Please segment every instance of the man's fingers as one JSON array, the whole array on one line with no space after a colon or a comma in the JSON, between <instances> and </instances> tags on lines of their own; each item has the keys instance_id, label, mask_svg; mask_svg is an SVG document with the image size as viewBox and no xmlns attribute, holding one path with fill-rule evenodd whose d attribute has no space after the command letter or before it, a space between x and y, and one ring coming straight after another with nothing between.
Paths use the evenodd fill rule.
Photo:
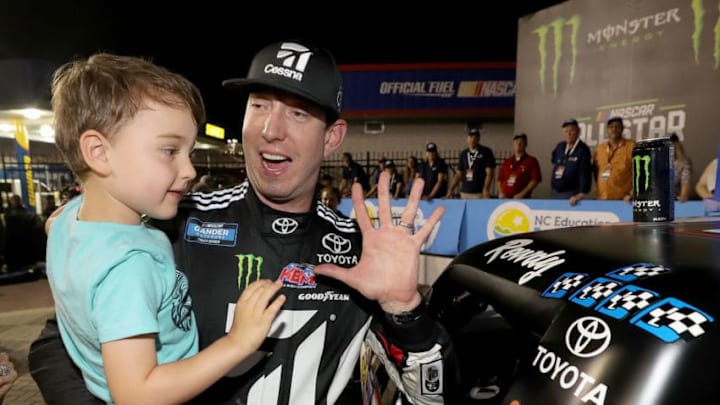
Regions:
<instances>
[{"instance_id":1,"label":"man's fingers","mask_svg":"<svg viewBox=\"0 0 720 405\"><path fill-rule=\"evenodd\" d=\"M433 212L423 225L423 227L416 233L416 237L420 238L421 241L425 241L434 228L438 223L443 215L444 215L445 209L443 206L438 206Z\"/></svg>"}]
</instances>

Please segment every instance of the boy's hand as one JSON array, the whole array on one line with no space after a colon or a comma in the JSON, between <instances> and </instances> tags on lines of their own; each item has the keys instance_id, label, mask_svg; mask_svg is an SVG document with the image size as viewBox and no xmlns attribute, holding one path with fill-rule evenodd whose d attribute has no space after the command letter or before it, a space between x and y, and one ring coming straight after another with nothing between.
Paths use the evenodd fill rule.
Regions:
<instances>
[{"instance_id":1,"label":"boy's hand","mask_svg":"<svg viewBox=\"0 0 720 405\"><path fill-rule=\"evenodd\" d=\"M279 295L270 303L271 298L276 295L282 286L282 281L274 281L262 279L250 283L240 296L235 307L233 323L228 335L236 344L253 346L253 351L258 349L267 336L273 321L279 312L286 299L285 295Z\"/></svg>"}]
</instances>

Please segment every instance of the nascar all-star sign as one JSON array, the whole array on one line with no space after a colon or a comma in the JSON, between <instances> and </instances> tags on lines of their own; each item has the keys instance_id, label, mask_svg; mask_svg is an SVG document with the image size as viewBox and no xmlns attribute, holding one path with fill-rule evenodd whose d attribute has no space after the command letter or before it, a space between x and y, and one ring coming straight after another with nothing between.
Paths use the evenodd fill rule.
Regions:
<instances>
[{"instance_id":1,"label":"nascar all-star sign","mask_svg":"<svg viewBox=\"0 0 720 405\"><path fill-rule=\"evenodd\" d=\"M532 140L530 151L540 158L542 172L551 172L550 154L554 146L563 139L561 123L571 117L579 121L582 139L592 149L606 140L606 119L612 116L622 117L625 125L624 137L637 140L659 137L675 132L683 142L687 153L696 167L693 185L704 166L714 158L720 138L716 109L720 99L720 55L720 37L715 28L720 21L720 0L665 0L643 1L609 0L572 0L525 17L519 20L516 86L515 133L526 132ZM549 181L539 185L539 196L549 195Z\"/></svg>"}]
</instances>

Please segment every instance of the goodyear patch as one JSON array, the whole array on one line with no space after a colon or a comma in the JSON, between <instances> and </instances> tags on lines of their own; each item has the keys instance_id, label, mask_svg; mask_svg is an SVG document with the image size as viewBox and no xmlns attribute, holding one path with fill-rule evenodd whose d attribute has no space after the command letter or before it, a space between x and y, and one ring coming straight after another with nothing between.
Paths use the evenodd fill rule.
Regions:
<instances>
[{"instance_id":1,"label":"goodyear patch","mask_svg":"<svg viewBox=\"0 0 720 405\"><path fill-rule=\"evenodd\" d=\"M234 223L210 222L203 222L196 218L190 218L187 220L184 238L188 242L211 245L224 246L235 246L237 236L238 224Z\"/></svg>"}]
</instances>

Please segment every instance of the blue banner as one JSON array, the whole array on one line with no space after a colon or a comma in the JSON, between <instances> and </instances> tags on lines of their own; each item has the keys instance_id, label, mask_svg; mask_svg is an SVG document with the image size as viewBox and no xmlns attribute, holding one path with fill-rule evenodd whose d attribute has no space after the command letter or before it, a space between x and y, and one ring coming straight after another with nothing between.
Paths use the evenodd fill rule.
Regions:
<instances>
[{"instance_id":1,"label":"blue banner","mask_svg":"<svg viewBox=\"0 0 720 405\"><path fill-rule=\"evenodd\" d=\"M624 222L631 222L633 218L631 205L622 201L584 200L572 208L567 200L517 199L446 200L440 199L429 201L420 201L415 223L420 227L439 204L445 207L445 213L438 227L434 230L423 248L423 253L452 257L472 247L489 240L520 233L579 226L588 226ZM690 201L675 204L675 218L701 217L705 215L705 208L702 201ZM405 199L392 200L392 213L394 221L398 221L407 202ZM342 212L351 217L355 217L351 200L347 198L342 200L338 208ZM377 199L366 200L366 206L371 218L375 221L377 217Z\"/></svg>"},{"instance_id":2,"label":"blue banner","mask_svg":"<svg viewBox=\"0 0 720 405\"><path fill-rule=\"evenodd\" d=\"M515 67L513 63L466 63L462 64L367 65L341 66L343 81L343 115L409 115L423 113L441 114L445 113L486 113L511 114L514 108L515 90Z\"/></svg>"}]
</instances>

